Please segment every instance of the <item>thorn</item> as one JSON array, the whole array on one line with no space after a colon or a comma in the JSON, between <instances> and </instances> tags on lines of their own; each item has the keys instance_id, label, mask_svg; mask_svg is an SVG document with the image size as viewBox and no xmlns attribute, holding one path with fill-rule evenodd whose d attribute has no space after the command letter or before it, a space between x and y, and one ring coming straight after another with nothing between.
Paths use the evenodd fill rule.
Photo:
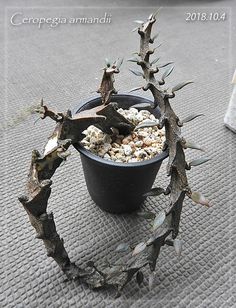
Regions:
<instances>
[{"instance_id":1,"label":"thorn","mask_svg":"<svg viewBox=\"0 0 236 308\"><path fill-rule=\"evenodd\" d=\"M160 57L157 58L150 62L151 66L152 65L159 61Z\"/></svg>"},{"instance_id":2,"label":"thorn","mask_svg":"<svg viewBox=\"0 0 236 308\"><path fill-rule=\"evenodd\" d=\"M154 41L159 35L159 33L158 33L154 35L152 39Z\"/></svg>"},{"instance_id":3,"label":"thorn","mask_svg":"<svg viewBox=\"0 0 236 308\"><path fill-rule=\"evenodd\" d=\"M149 276L149 290L152 290L154 284L155 274L153 271Z\"/></svg>"},{"instance_id":4,"label":"thorn","mask_svg":"<svg viewBox=\"0 0 236 308\"><path fill-rule=\"evenodd\" d=\"M167 239L165 242L166 245L170 246L174 246L174 244L172 240Z\"/></svg>"},{"instance_id":5,"label":"thorn","mask_svg":"<svg viewBox=\"0 0 236 308\"><path fill-rule=\"evenodd\" d=\"M34 122L34 125L42 118L41 117L37 118Z\"/></svg>"},{"instance_id":6,"label":"thorn","mask_svg":"<svg viewBox=\"0 0 236 308\"><path fill-rule=\"evenodd\" d=\"M111 63L109 59L107 58L105 58L105 63L107 67L110 67L111 65Z\"/></svg>"},{"instance_id":7,"label":"thorn","mask_svg":"<svg viewBox=\"0 0 236 308\"><path fill-rule=\"evenodd\" d=\"M204 116L204 114L194 114L189 116L188 116L184 119L181 121L184 123L190 122L191 121L197 118L197 117Z\"/></svg>"},{"instance_id":8,"label":"thorn","mask_svg":"<svg viewBox=\"0 0 236 308\"><path fill-rule=\"evenodd\" d=\"M136 63L140 60L138 59L134 57L127 60L129 62L134 62Z\"/></svg>"},{"instance_id":9,"label":"thorn","mask_svg":"<svg viewBox=\"0 0 236 308\"><path fill-rule=\"evenodd\" d=\"M144 24L144 21L140 20L134 20L134 24L135 23L142 25Z\"/></svg>"},{"instance_id":10,"label":"thorn","mask_svg":"<svg viewBox=\"0 0 236 308\"><path fill-rule=\"evenodd\" d=\"M189 164L190 168L192 166L198 166L209 161L210 160L212 159L205 157L202 158L196 159L197 160L192 160Z\"/></svg>"},{"instance_id":11,"label":"thorn","mask_svg":"<svg viewBox=\"0 0 236 308\"><path fill-rule=\"evenodd\" d=\"M191 170L191 165L186 162L185 167L186 170Z\"/></svg>"},{"instance_id":12,"label":"thorn","mask_svg":"<svg viewBox=\"0 0 236 308\"><path fill-rule=\"evenodd\" d=\"M146 91L150 88L150 84L148 82L143 88L144 91Z\"/></svg>"},{"instance_id":13,"label":"thorn","mask_svg":"<svg viewBox=\"0 0 236 308\"><path fill-rule=\"evenodd\" d=\"M28 201L28 197L25 195L21 195L23 196L19 196L18 199L21 203L26 203Z\"/></svg>"},{"instance_id":14,"label":"thorn","mask_svg":"<svg viewBox=\"0 0 236 308\"><path fill-rule=\"evenodd\" d=\"M127 92L129 93L139 90L143 88L142 86L134 88L133 88Z\"/></svg>"},{"instance_id":15,"label":"thorn","mask_svg":"<svg viewBox=\"0 0 236 308\"><path fill-rule=\"evenodd\" d=\"M177 124L180 128L181 127L183 126L183 122L179 120L178 119Z\"/></svg>"},{"instance_id":16,"label":"thorn","mask_svg":"<svg viewBox=\"0 0 236 308\"><path fill-rule=\"evenodd\" d=\"M194 191L190 194L187 195L195 202L195 203L207 206L208 207L210 207L209 200L205 198L205 196L198 192Z\"/></svg>"},{"instance_id":17,"label":"thorn","mask_svg":"<svg viewBox=\"0 0 236 308\"><path fill-rule=\"evenodd\" d=\"M118 58L115 63L116 67L119 69L121 66L123 62L123 58Z\"/></svg>"},{"instance_id":18,"label":"thorn","mask_svg":"<svg viewBox=\"0 0 236 308\"><path fill-rule=\"evenodd\" d=\"M166 70L163 74L161 78L162 81L164 81L172 72L174 68L174 66L172 66Z\"/></svg>"},{"instance_id":19,"label":"thorn","mask_svg":"<svg viewBox=\"0 0 236 308\"><path fill-rule=\"evenodd\" d=\"M181 255L182 249L182 241L179 239L174 239L174 242L173 243L175 251L178 257L182 256Z\"/></svg>"},{"instance_id":20,"label":"thorn","mask_svg":"<svg viewBox=\"0 0 236 308\"><path fill-rule=\"evenodd\" d=\"M156 17L162 8L163 7L159 7L155 13L153 14L153 18L156 19Z\"/></svg>"},{"instance_id":21,"label":"thorn","mask_svg":"<svg viewBox=\"0 0 236 308\"><path fill-rule=\"evenodd\" d=\"M139 71L135 71L130 69L128 70L133 73L133 74L137 76L141 76L144 77L143 73Z\"/></svg>"},{"instance_id":22,"label":"thorn","mask_svg":"<svg viewBox=\"0 0 236 308\"><path fill-rule=\"evenodd\" d=\"M148 20L151 20L153 17L153 13L151 13L148 18Z\"/></svg>"}]
</instances>

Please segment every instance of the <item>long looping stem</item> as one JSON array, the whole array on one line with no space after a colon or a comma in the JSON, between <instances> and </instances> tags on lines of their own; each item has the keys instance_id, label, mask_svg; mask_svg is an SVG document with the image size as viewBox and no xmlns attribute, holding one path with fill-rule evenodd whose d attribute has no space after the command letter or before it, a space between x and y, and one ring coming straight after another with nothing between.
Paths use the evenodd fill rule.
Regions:
<instances>
[{"instance_id":1,"label":"long looping stem","mask_svg":"<svg viewBox=\"0 0 236 308\"><path fill-rule=\"evenodd\" d=\"M114 73L118 73L122 60L116 61L112 66L105 69L100 87L98 91L102 98L102 105L82 112L73 117L69 110L65 114L53 112L42 103L38 111L43 119L47 116L58 123L45 146L43 156L37 150L33 151L26 189L26 194L18 198L28 214L30 221L36 232L36 237L43 240L48 256L52 257L69 279L80 279L93 288L98 288L111 285L116 287L118 294L135 275L139 285L143 279L142 268L149 265L151 271L155 270L158 256L163 245L174 246L179 254L180 248L179 242L173 242L168 238L171 234L173 239L177 238L182 208L185 195L191 196L191 191L188 184L186 173L186 169L190 169L191 165L186 163L184 150L188 145L181 135L180 122L168 100L174 97L174 93L168 94L166 90L161 89L166 77L174 70L170 69L163 74L160 81L155 80L155 74L159 72L159 67L152 67L156 60L150 62L150 56L155 51L149 47L155 41L151 36L152 26L156 20L152 13L147 20L138 30L140 37L140 50L138 54L140 58L136 63L141 66L146 84L143 88L145 90L150 89L154 98L153 107L159 106L161 113L159 128L165 127L166 142L169 152L169 159L166 173L170 176L170 183L166 189L157 189L158 194L162 193L170 197L170 203L167 209L156 216L153 223L154 233L151 238L135 246L129 260L121 264L95 265L91 260L85 268L80 268L71 262L65 249L63 240L57 233L53 214L47 214L48 199L51 193L51 178L56 170L69 155L68 148L82 139L84 129L93 124L100 128L105 132L111 133L111 127L116 127L124 134L129 134L135 127L117 112L113 104L110 104L111 95L116 92L114 88ZM176 91L191 82L189 82L174 87ZM192 161L192 165L202 164L204 160ZM193 200L202 197L195 192ZM184 122L188 122L197 116L192 116ZM205 200L200 200L200 204L206 204ZM153 276L150 276L150 281L153 281Z\"/></svg>"}]
</instances>

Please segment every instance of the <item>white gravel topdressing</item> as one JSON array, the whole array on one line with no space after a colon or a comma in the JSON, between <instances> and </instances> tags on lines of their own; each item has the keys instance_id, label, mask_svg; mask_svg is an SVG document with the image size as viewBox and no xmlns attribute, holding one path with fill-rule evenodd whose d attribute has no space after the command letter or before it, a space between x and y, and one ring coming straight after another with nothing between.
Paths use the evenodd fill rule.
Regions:
<instances>
[{"instance_id":1,"label":"white gravel topdressing","mask_svg":"<svg viewBox=\"0 0 236 308\"><path fill-rule=\"evenodd\" d=\"M162 152L163 145L165 140L165 133L164 129L158 129L157 126L142 128L135 130L132 134L125 137L119 134L119 132L113 128L114 136L106 134L96 127L91 125L83 132L85 135L81 142L84 147L91 152L105 159L119 162L130 163L150 159ZM158 121L153 114L146 110L139 111L135 108L131 108L127 110L121 108L117 111L136 126L150 120L158 122Z\"/></svg>"}]
</instances>

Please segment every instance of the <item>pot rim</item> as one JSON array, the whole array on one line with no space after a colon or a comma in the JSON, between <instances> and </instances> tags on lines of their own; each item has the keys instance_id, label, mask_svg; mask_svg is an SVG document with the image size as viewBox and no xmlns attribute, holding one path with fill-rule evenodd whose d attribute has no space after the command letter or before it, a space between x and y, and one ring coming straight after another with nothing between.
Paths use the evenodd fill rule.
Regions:
<instances>
[{"instance_id":1,"label":"pot rim","mask_svg":"<svg viewBox=\"0 0 236 308\"><path fill-rule=\"evenodd\" d=\"M79 142L76 144L74 144L75 149L85 156L90 159L98 162L102 164L115 167L132 168L140 166L150 165L161 161L168 157L169 153L168 154L168 150L166 150L158 154L154 157L150 159L145 160L138 162L125 163L123 162L117 162L110 160L105 159L94 154L88 150L84 148L82 144ZM80 103L78 107L74 108L73 113L74 114L78 113L79 110L85 105L96 99L100 98L99 96L95 96L93 97L88 99L81 103ZM116 94L112 96L114 97L118 96L122 97L129 96L135 97L140 99L140 98L144 99L149 102L151 103L153 102L149 99L142 96L133 95L124 93L120 94Z\"/></svg>"}]
</instances>

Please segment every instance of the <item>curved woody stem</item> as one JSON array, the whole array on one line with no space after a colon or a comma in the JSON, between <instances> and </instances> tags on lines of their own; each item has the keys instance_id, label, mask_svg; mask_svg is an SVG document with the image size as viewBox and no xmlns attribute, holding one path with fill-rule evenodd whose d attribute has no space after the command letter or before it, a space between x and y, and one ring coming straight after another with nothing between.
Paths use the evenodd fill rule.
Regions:
<instances>
[{"instance_id":1,"label":"curved woody stem","mask_svg":"<svg viewBox=\"0 0 236 308\"><path fill-rule=\"evenodd\" d=\"M168 99L175 98L175 91L179 90L191 82L182 83L173 88L170 94L162 87L165 83L165 78L173 71L173 67L167 69L162 76L161 80L157 80L155 76L159 71L160 67L168 66L171 62L161 66L156 65L154 68L154 64L160 59L150 62L150 57L154 52L155 49L151 49L150 45L154 43L154 38L151 37L152 27L156 20L155 15L151 14L146 22L137 29L140 36L140 50L137 58L135 62L142 68L143 74L146 84L142 87L145 91L149 89L153 93L154 101L153 108L159 107L161 114L158 127L160 129L165 127L165 133L166 139L164 148L168 147L169 154L169 158L167 166L167 174L171 178L168 186L164 193L166 195L170 195L170 203L164 214L166 218L161 221L162 231L154 236L153 243L149 257L149 264L152 271L155 271L156 261L162 245L171 243L167 238L171 233L173 240L177 237L179 230L179 226L183 203L186 194L197 203L203 204L209 206L208 202L201 194L197 193L192 194L188 181L185 169L189 170L191 166L186 162L184 150L188 147L187 143L181 134L181 127L183 124L173 110ZM173 244L178 251L179 249L179 240ZM192 197L197 194L196 198Z\"/></svg>"},{"instance_id":2,"label":"curved woody stem","mask_svg":"<svg viewBox=\"0 0 236 308\"><path fill-rule=\"evenodd\" d=\"M181 129L182 123L174 112L168 100L176 96L174 92L191 82L180 84L173 88L171 94L161 88L165 84L165 79L173 69L166 70L160 81L155 79L155 74L159 72L159 67L152 64L156 61L150 62L150 56L155 51L149 47L155 41L151 36L152 25L156 20L152 13L146 22L139 27L138 32L140 36L140 49L136 63L141 66L146 84L143 89L152 91L154 99L153 107L159 106L161 113L159 128L165 127L166 137L166 145L169 151L169 159L167 169L167 173L170 178L170 183L165 190L159 189L157 194L163 193L170 196L170 203L167 209L156 216L154 222L154 233L152 237L136 246L129 260L121 265L113 264L96 266L91 260L85 268L80 268L71 262L65 249L63 239L57 234L53 213L47 214L48 199L51 193L51 178L57 169L69 154L68 149L70 145L79 142L83 136L83 130L93 124L100 128L107 133L112 133L111 127L116 127L124 134L129 134L135 127L116 111L116 106L110 102L111 95L116 92L114 88L114 73L118 73L122 61L118 60L105 68L99 92L102 98L102 105L79 113L73 117L69 110L65 113L56 113L45 106L42 101L38 110L42 119L49 117L57 123L54 131L45 147L43 156L36 149L32 153L31 164L26 187L26 193L19 199L27 213L30 221L37 233L36 237L43 240L48 255L54 259L69 279L80 279L93 288L98 288L111 285L117 289L119 295L124 286L135 276L139 285L143 279L142 268L149 264L151 272L155 270L157 260L161 247L166 244L175 247L177 253L180 254L180 243L176 240L179 230L179 225L183 202L186 194L198 203L208 205L207 200L199 193L191 193L186 174L186 169L191 169L191 164L186 164L184 150L188 145L181 135ZM195 165L203 163L205 161L195 161ZM174 242L169 239L170 234ZM192 116L190 120L196 117Z\"/></svg>"}]
</instances>

